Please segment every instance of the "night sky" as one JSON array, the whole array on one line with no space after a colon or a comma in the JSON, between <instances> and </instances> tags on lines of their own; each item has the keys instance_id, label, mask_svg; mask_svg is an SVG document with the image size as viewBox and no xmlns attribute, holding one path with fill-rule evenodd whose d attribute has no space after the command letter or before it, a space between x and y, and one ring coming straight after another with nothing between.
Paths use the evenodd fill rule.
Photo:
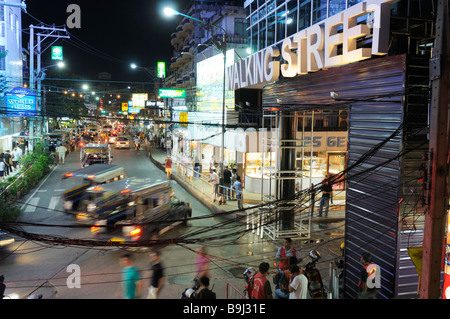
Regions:
<instances>
[{"instance_id":1,"label":"night sky","mask_svg":"<svg viewBox=\"0 0 450 319\"><path fill-rule=\"evenodd\" d=\"M67 7L71 4L79 4L81 11L81 28L66 29L74 36L70 39L62 39L52 45L62 45L64 49L64 58L67 68L79 77L93 80L98 78L98 72L111 72L111 81L149 81L145 73L131 70L130 65L133 62L141 66L154 67L159 60L169 63L173 53L173 49L170 43L170 36L175 30L181 17L166 17L161 13L164 7L171 4L173 8L181 12L185 10L190 1L184 0L60 0L27 0L27 13L22 13L23 46L28 48L29 38L28 29L30 24L39 25L37 19L48 25L63 27L71 13L67 13ZM53 63L50 58L50 49L42 55L43 64L48 65Z\"/></svg>"}]
</instances>

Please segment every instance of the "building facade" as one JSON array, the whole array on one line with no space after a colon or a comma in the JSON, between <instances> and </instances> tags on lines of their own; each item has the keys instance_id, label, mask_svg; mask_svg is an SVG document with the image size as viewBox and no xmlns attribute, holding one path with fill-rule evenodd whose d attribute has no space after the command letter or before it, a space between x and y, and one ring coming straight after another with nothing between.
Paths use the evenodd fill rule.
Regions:
<instances>
[{"instance_id":1,"label":"building facade","mask_svg":"<svg viewBox=\"0 0 450 319\"><path fill-rule=\"evenodd\" d=\"M269 160L267 175L275 181L276 199L297 198L293 190L295 178L301 178L306 189L312 181L312 177L335 173L331 165L333 153L328 151L321 156L309 143L314 143L316 128L330 132L345 128L346 149L338 163L343 163L334 185L343 185L345 192L345 257L344 290L346 298L358 298L361 253L369 251L382 270L380 298L409 298L416 295L419 279L417 271L408 254L408 248L421 247L423 238L424 202L422 188L417 182L422 174L423 158L429 148L427 139L429 84L428 66L434 39L433 2L405 1L319 1L269 1L247 0L245 4L249 26L249 40L255 53L228 69L229 88L237 90L244 88L261 89L264 126L271 133L263 151L272 150L273 165ZM297 214L287 202L279 211L281 229L293 230Z\"/></svg>"},{"instance_id":2,"label":"building facade","mask_svg":"<svg viewBox=\"0 0 450 319\"><path fill-rule=\"evenodd\" d=\"M5 111L5 93L10 91L14 88L23 86L23 72L22 33L21 8L17 6L4 5L0 5L0 86L1 90L0 95L0 108ZM5 112L0 112L0 151L12 150L12 135L20 133L26 126L23 117L18 117L6 116ZM21 5L21 0L12 0L6 3Z\"/></svg>"}]
</instances>

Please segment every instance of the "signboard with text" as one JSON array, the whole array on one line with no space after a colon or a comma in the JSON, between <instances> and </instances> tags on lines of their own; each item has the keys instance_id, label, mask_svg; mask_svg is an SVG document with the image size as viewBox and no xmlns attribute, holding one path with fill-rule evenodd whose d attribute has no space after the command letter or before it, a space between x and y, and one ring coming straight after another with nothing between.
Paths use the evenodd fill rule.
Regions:
<instances>
[{"instance_id":1,"label":"signboard with text","mask_svg":"<svg viewBox=\"0 0 450 319\"><path fill-rule=\"evenodd\" d=\"M165 88L164 88L160 88L159 91L159 97L164 98L186 98L186 89Z\"/></svg>"},{"instance_id":2,"label":"signboard with text","mask_svg":"<svg viewBox=\"0 0 450 319\"><path fill-rule=\"evenodd\" d=\"M25 88L18 87L20 88L15 88L9 92L5 93L6 116L13 117L32 117L37 115L37 103L36 94Z\"/></svg>"}]
</instances>

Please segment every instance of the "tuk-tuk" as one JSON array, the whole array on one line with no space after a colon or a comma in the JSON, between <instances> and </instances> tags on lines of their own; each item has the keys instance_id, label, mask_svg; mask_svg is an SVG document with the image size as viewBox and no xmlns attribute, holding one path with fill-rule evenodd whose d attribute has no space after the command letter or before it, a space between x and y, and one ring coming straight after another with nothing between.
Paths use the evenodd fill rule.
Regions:
<instances>
[{"instance_id":1,"label":"tuk-tuk","mask_svg":"<svg viewBox=\"0 0 450 319\"><path fill-rule=\"evenodd\" d=\"M78 215L86 222L94 223L91 233L109 240L119 242L145 240L161 234L179 224L187 225L187 219L192 216L192 209L190 204L179 200L175 197L171 182L164 180L156 180L149 178L128 178L123 180L88 188L89 197L86 214Z\"/></svg>"},{"instance_id":2,"label":"tuk-tuk","mask_svg":"<svg viewBox=\"0 0 450 319\"><path fill-rule=\"evenodd\" d=\"M81 167L86 167L93 164L111 164L112 160L110 149L110 144L103 144L89 143L91 144L86 144L80 147L80 155Z\"/></svg>"},{"instance_id":3,"label":"tuk-tuk","mask_svg":"<svg viewBox=\"0 0 450 319\"><path fill-rule=\"evenodd\" d=\"M62 175L62 179L68 179L66 191L63 194L64 203L63 208L66 213L76 214L81 210L86 210L87 196L86 190L90 187L121 180L127 177L127 174L124 168L120 166L107 164L95 164L88 167L69 172Z\"/></svg>"}]
</instances>

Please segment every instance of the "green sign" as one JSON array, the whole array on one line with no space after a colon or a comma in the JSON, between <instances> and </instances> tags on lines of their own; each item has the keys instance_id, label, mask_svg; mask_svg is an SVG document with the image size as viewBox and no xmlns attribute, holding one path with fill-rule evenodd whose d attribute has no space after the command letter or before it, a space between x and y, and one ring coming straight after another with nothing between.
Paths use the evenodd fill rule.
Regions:
<instances>
[{"instance_id":1,"label":"green sign","mask_svg":"<svg viewBox=\"0 0 450 319\"><path fill-rule=\"evenodd\" d=\"M58 60L62 61L63 59L63 47L61 46L52 46L51 49L51 59L54 60Z\"/></svg>"},{"instance_id":2,"label":"green sign","mask_svg":"<svg viewBox=\"0 0 450 319\"><path fill-rule=\"evenodd\" d=\"M179 89L165 88L161 88L163 89L159 89L159 97L164 98L186 98L186 89Z\"/></svg>"},{"instance_id":3,"label":"green sign","mask_svg":"<svg viewBox=\"0 0 450 319\"><path fill-rule=\"evenodd\" d=\"M165 62L157 62L157 78L164 78L166 77L166 73Z\"/></svg>"}]
</instances>

